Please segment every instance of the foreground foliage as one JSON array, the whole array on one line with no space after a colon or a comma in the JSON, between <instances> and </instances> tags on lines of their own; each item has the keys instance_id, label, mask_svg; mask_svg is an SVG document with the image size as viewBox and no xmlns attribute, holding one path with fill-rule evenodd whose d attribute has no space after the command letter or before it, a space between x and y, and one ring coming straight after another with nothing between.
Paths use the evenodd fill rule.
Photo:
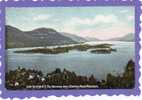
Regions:
<instances>
[{"instance_id":1,"label":"foreground foliage","mask_svg":"<svg viewBox=\"0 0 142 100\"><path fill-rule=\"evenodd\" d=\"M125 69L124 73L121 75L115 76L111 74L109 74L107 75L106 80L103 80L99 81L95 79L94 75L89 76L91 77L77 75L75 72L71 72L65 69L62 71L58 68L54 71L45 75L40 71L22 68L21 70L20 66L18 69L9 71L10 72L6 73L6 88L9 89L49 89L53 87L51 86L61 86L61 88L65 88L62 86L67 86L68 89L70 85L71 86L78 86L73 88L79 88L79 86L84 86L87 88L87 86L96 86L95 88L116 88L133 88L134 86L134 79L135 81L134 74L134 63L131 59L126 66ZM39 86L38 88L31 86Z\"/></svg>"}]
</instances>

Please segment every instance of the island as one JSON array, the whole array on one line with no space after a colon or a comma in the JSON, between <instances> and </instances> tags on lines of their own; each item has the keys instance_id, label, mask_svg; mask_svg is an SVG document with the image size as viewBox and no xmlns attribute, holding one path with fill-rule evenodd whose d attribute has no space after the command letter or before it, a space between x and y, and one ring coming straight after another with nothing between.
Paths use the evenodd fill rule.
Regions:
<instances>
[{"instance_id":1,"label":"island","mask_svg":"<svg viewBox=\"0 0 142 100\"><path fill-rule=\"evenodd\" d=\"M111 54L111 52L116 52L118 50L111 48L97 48L92 50L89 52L96 54Z\"/></svg>"},{"instance_id":2,"label":"island","mask_svg":"<svg viewBox=\"0 0 142 100\"><path fill-rule=\"evenodd\" d=\"M83 44L77 44L79 45L64 46L55 47L51 48L45 47L37 48L26 50L19 50L14 52L17 53L35 53L50 54L56 54L63 53L67 53L71 50L86 51L90 49L94 49L90 52L93 53L97 52L104 53L108 53L112 51L116 51L116 49L113 49L111 48L112 44L99 44L95 45Z\"/></svg>"}]
</instances>

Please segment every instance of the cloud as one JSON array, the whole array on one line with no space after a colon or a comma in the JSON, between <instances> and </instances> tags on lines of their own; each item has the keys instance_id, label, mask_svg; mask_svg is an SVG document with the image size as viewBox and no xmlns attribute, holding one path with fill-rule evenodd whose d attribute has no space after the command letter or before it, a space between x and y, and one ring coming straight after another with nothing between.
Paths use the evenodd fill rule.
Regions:
<instances>
[{"instance_id":1,"label":"cloud","mask_svg":"<svg viewBox=\"0 0 142 100\"><path fill-rule=\"evenodd\" d=\"M117 20L117 23L113 23L111 25L107 24L109 22L105 21L99 20L103 18L101 17L95 17L96 19L100 19L98 20L93 22L92 23L90 18L90 21L87 17L87 19L84 19L84 21L76 18L76 19L73 20L75 21L71 20L67 23L65 24L64 22L62 29L63 29L62 31L71 33L72 34L73 34L84 37L94 37L99 39L104 40L117 37L121 37L129 33L135 32L134 31L134 27L130 26L128 26L128 24L124 22L120 21L118 22ZM97 27L98 25L96 25L96 21L98 24L100 21L100 24L99 27ZM93 26L85 26L87 25L85 24L91 25ZM83 26L82 25L86 27L79 28L81 27L79 26ZM103 25L102 24L103 21L104 24ZM109 19L111 18L106 18ZM115 20L113 21L115 22ZM100 25L102 25L101 27Z\"/></svg>"},{"instance_id":2,"label":"cloud","mask_svg":"<svg viewBox=\"0 0 142 100\"><path fill-rule=\"evenodd\" d=\"M121 10L120 13L127 13L129 11L127 10Z\"/></svg>"},{"instance_id":3,"label":"cloud","mask_svg":"<svg viewBox=\"0 0 142 100\"><path fill-rule=\"evenodd\" d=\"M112 15L98 15L93 18L82 18L76 17L71 19L71 22L75 22L72 24L78 24L82 25L83 24L88 25L92 25L106 23L104 24L110 23L114 23L118 22L118 20L117 16L110 14Z\"/></svg>"},{"instance_id":4,"label":"cloud","mask_svg":"<svg viewBox=\"0 0 142 100\"><path fill-rule=\"evenodd\" d=\"M68 32L72 34L73 34L84 37L94 37L102 39L108 39L110 37L114 37L118 35L118 37L128 32L129 29L125 30L127 26L126 24L125 27L125 28L120 26L125 26L123 25L119 25L119 26L117 25L123 22L120 22L117 16L113 14L109 14L111 15L97 15L93 18L86 18L76 17L72 17L71 20L65 21L62 23L62 27L61 31ZM117 28L118 27L120 28Z\"/></svg>"},{"instance_id":5,"label":"cloud","mask_svg":"<svg viewBox=\"0 0 142 100\"><path fill-rule=\"evenodd\" d=\"M128 16L127 20L128 19L130 21L134 20L134 16Z\"/></svg>"},{"instance_id":6,"label":"cloud","mask_svg":"<svg viewBox=\"0 0 142 100\"><path fill-rule=\"evenodd\" d=\"M101 15L99 15L95 17L94 22L97 23L114 23L118 22L118 20L117 16L113 15L105 15L107 16Z\"/></svg>"},{"instance_id":7,"label":"cloud","mask_svg":"<svg viewBox=\"0 0 142 100\"><path fill-rule=\"evenodd\" d=\"M101 25L105 26L103 25L107 26L111 26L107 24L116 24L118 23L118 19L117 16L116 16L112 14L109 15L97 15L93 18L86 18L76 17L72 17L70 20L66 21L62 22L64 23L59 23L62 25L62 29L59 30L62 31L69 32L75 34L79 34L82 29L84 31L88 29L91 30L93 27L93 29L97 27L99 26L97 25Z\"/></svg>"},{"instance_id":8,"label":"cloud","mask_svg":"<svg viewBox=\"0 0 142 100\"><path fill-rule=\"evenodd\" d=\"M129 27L124 23L119 23L116 27L115 25L111 27L107 27L106 25L106 28L101 28L99 27L95 29L85 29L81 31L79 35L84 37L88 36L86 37L93 37L103 40L112 39L110 38L120 37L124 36L129 33L134 33L134 28L133 27Z\"/></svg>"},{"instance_id":9,"label":"cloud","mask_svg":"<svg viewBox=\"0 0 142 100\"><path fill-rule=\"evenodd\" d=\"M38 15L33 17L33 20L36 21L43 21L47 20L52 16L50 15L49 15L45 14L47 15L44 14L42 15Z\"/></svg>"}]
</instances>

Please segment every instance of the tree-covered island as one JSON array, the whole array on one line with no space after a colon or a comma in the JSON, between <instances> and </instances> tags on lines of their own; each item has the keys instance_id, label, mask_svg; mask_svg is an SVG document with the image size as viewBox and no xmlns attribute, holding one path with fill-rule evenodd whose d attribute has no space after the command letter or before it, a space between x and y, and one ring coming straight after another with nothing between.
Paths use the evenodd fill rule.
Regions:
<instances>
[{"instance_id":1,"label":"tree-covered island","mask_svg":"<svg viewBox=\"0 0 142 100\"><path fill-rule=\"evenodd\" d=\"M49 54L53 54L66 53L70 51L71 50L86 51L89 49L93 49L89 52L94 53L111 53L112 51L116 51L116 49L113 49L111 48L112 44L99 44L95 45L83 44L78 44L80 45L68 46L60 47L50 48L44 47L40 48L36 48L27 50L19 50L14 52L17 53L38 53Z\"/></svg>"}]
</instances>

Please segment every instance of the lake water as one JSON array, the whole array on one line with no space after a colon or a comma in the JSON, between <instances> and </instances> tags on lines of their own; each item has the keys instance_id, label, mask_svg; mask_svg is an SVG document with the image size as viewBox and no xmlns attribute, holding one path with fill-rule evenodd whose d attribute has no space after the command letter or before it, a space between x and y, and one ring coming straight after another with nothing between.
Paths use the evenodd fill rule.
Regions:
<instances>
[{"instance_id":1,"label":"lake water","mask_svg":"<svg viewBox=\"0 0 142 100\"><path fill-rule=\"evenodd\" d=\"M103 42L88 42L87 44L93 45L94 44L108 43L113 44L112 48L116 48L117 50L117 52L113 52L110 54L94 54L89 52L89 50L87 51L78 51L74 50L69 52L70 53L52 54L30 54L18 53L14 53L15 50L22 50L25 48L21 48L9 49L7 50L6 59L7 70L11 70L15 69L19 66L29 69L30 68L35 68L33 69L44 71L42 72L47 73L55 70L55 68L60 68L63 70L64 68L68 70L76 72L79 75L85 75L89 76L92 74L94 74L95 78L99 79L105 79L107 74L110 73L116 75L120 74L124 72L124 69L129 60L132 59L134 60L134 50L135 52L134 46L134 42L118 42L120 41L114 42L109 41L105 41ZM28 49L30 48L26 48L24 49Z\"/></svg>"}]
</instances>

